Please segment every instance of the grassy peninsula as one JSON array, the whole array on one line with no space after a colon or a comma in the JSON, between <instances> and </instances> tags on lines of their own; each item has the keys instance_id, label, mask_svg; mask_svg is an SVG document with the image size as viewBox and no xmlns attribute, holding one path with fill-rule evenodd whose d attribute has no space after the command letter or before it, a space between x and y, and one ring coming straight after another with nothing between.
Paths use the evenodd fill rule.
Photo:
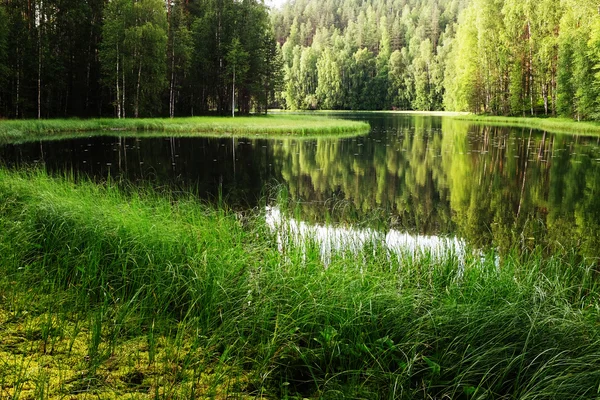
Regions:
<instances>
[{"instance_id":1,"label":"grassy peninsula","mask_svg":"<svg viewBox=\"0 0 600 400\"><path fill-rule=\"evenodd\" d=\"M375 243L359 255L337 254L325 268L317 247L288 245L280 253L275 235L267 229L263 214L239 215L222 206L201 205L190 196L176 199L147 190L125 192L110 184L99 185L49 177L42 173L17 173L0 170L0 398L87 399L259 398L529 398L589 398L597 395L600 379L600 285L596 266L565 253L545 258L539 254L514 252L498 259L492 254L470 254L462 265L455 259L395 259Z\"/></svg>"},{"instance_id":2,"label":"grassy peninsula","mask_svg":"<svg viewBox=\"0 0 600 400\"><path fill-rule=\"evenodd\" d=\"M363 134L368 132L369 126L367 122L336 119L305 115L264 115L259 116L246 116L233 118L227 117L196 117L167 119L161 118L149 119L68 119L34 120L9 120L0 122L0 143L29 141L34 140L65 138L82 135L116 135L139 134L160 136L171 135L202 135L271 136L284 135L313 136L351 134Z\"/></svg>"},{"instance_id":3,"label":"grassy peninsula","mask_svg":"<svg viewBox=\"0 0 600 400\"><path fill-rule=\"evenodd\" d=\"M569 118L539 117L511 117L465 114L457 114L455 115L449 115L449 117L474 123L488 125L529 128L537 129L549 132L561 134L580 134L585 135L600 136L600 123L591 121L577 121Z\"/></svg>"}]
</instances>

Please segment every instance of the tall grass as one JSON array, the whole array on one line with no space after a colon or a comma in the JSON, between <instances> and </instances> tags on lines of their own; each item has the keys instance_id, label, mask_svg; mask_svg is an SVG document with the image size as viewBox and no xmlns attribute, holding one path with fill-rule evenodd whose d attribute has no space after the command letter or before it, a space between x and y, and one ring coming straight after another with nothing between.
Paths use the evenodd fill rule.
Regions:
<instances>
[{"instance_id":1,"label":"tall grass","mask_svg":"<svg viewBox=\"0 0 600 400\"><path fill-rule=\"evenodd\" d=\"M303 136L353 134L367 133L369 129L368 123L364 122L303 115L269 115L265 116L237 117L233 118L219 117L202 117L163 119L94 119L14 120L0 121L0 143L34 140L75 136L82 133L98 135L107 134L113 134L141 133L157 135L169 134L174 135L263 135L267 136L278 135L294 135Z\"/></svg>"},{"instance_id":2,"label":"tall grass","mask_svg":"<svg viewBox=\"0 0 600 400\"><path fill-rule=\"evenodd\" d=\"M595 136L600 135L600 123L591 121L576 121L568 118L524 117L509 117L478 115L451 115L450 118L462 120L478 124L501 126L518 127L538 129L554 133L563 134L582 134Z\"/></svg>"},{"instance_id":3,"label":"tall grass","mask_svg":"<svg viewBox=\"0 0 600 400\"><path fill-rule=\"evenodd\" d=\"M318 245L284 246L285 252L278 252L275 236L269 231L260 212L254 217L241 217L223 207L215 208L199 204L190 197L174 199L145 190L126 194L114 186L51 178L40 173L0 172L0 306L9 321L32 321L32 343L45 342L46 350L72 340L75 354L85 354L85 380L68 368L62 386L45 382L54 378L29 373L28 357L16 357L9 372L0 372L0 395L31 387L35 381L46 392L93 393L103 389L119 394L144 387L144 396L163 398L192 398L226 393L283 398L596 398L600 384L599 286L597 266L564 254L546 258L537 253L503 255L498 266L495 254L466 256L464 267L451 258L427 257L401 261L375 244L358 254L340 252L323 265ZM0 338L0 354L11 354L11 347ZM123 387L111 383L119 372ZM143 353L143 364L131 349ZM117 357L129 345L128 356Z\"/></svg>"}]
</instances>

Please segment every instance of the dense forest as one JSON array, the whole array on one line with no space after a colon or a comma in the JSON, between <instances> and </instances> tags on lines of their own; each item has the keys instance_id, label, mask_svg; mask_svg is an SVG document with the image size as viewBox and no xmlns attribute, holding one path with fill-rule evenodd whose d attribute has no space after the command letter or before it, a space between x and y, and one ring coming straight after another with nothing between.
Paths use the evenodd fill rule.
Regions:
<instances>
[{"instance_id":1,"label":"dense forest","mask_svg":"<svg viewBox=\"0 0 600 400\"><path fill-rule=\"evenodd\" d=\"M600 119L600 21L598 3L587 0L543 0L537 1L503 0L296 0L288 3L272 15L278 41L282 44L282 51L285 63L286 84L280 100L289 109L364 109L449 110L481 112L509 115L559 115L582 119Z\"/></svg>"},{"instance_id":2,"label":"dense forest","mask_svg":"<svg viewBox=\"0 0 600 400\"><path fill-rule=\"evenodd\" d=\"M600 11L597 4L589 0L360 0L291 0L271 12L262 0L5 0L0 3L0 118L28 118L112 116L119 117L196 115L211 112L221 113L263 111L274 104L288 109L351 109L454 110L506 115L559 115L579 119L600 119Z\"/></svg>"},{"instance_id":3,"label":"dense forest","mask_svg":"<svg viewBox=\"0 0 600 400\"><path fill-rule=\"evenodd\" d=\"M210 110L225 113L231 111L234 92L237 107L241 112L266 109L281 75L281 63L277 64L277 46L270 23L269 12L262 0L169 0L3 0L0 5L0 116L5 118L114 116L118 117L194 115Z\"/></svg>"},{"instance_id":4,"label":"dense forest","mask_svg":"<svg viewBox=\"0 0 600 400\"><path fill-rule=\"evenodd\" d=\"M466 7L467 0L369 0L365 1L345 0L297 0L288 3L272 16L278 40L284 43L282 49L286 74L286 86L282 97L287 107L293 109L388 109L393 108L404 109L434 110L443 108L444 82L444 71L455 34L459 12Z\"/></svg>"}]
</instances>

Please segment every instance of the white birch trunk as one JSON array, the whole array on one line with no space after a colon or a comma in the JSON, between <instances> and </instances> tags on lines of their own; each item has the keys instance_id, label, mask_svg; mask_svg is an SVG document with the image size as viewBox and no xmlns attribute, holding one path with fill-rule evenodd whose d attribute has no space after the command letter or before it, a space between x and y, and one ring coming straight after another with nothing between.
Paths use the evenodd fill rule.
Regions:
<instances>
[{"instance_id":1,"label":"white birch trunk","mask_svg":"<svg viewBox=\"0 0 600 400\"><path fill-rule=\"evenodd\" d=\"M20 88L20 76L21 72L20 67L21 69L20 55L19 48L17 48L17 72L16 93L16 102L15 117L19 119L19 114Z\"/></svg>"},{"instance_id":2,"label":"white birch trunk","mask_svg":"<svg viewBox=\"0 0 600 400\"><path fill-rule=\"evenodd\" d=\"M42 60L42 55L41 32L41 16L40 18L40 26L38 26L38 68L37 91L37 118L41 120L41 82Z\"/></svg>"},{"instance_id":3,"label":"white birch trunk","mask_svg":"<svg viewBox=\"0 0 600 400\"><path fill-rule=\"evenodd\" d=\"M135 110L135 118L139 118L139 100L140 94L141 78L142 64L140 59L140 61L138 71L137 84L136 89Z\"/></svg>"},{"instance_id":4,"label":"white birch trunk","mask_svg":"<svg viewBox=\"0 0 600 400\"><path fill-rule=\"evenodd\" d=\"M119 46L117 42L117 48L116 69L116 95L117 115L118 119L121 119L121 100L120 95L119 78Z\"/></svg>"},{"instance_id":5,"label":"white birch trunk","mask_svg":"<svg viewBox=\"0 0 600 400\"><path fill-rule=\"evenodd\" d=\"M170 93L170 108L169 110L170 114L170 118L174 118L175 94L175 73L174 69L175 65L175 61L174 52L172 56L171 67L171 72Z\"/></svg>"},{"instance_id":6,"label":"white birch trunk","mask_svg":"<svg viewBox=\"0 0 600 400\"><path fill-rule=\"evenodd\" d=\"M122 117L125 118L126 118L126 96L125 73L124 68L123 66L122 79Z\"/></svg>"}]
</instances>

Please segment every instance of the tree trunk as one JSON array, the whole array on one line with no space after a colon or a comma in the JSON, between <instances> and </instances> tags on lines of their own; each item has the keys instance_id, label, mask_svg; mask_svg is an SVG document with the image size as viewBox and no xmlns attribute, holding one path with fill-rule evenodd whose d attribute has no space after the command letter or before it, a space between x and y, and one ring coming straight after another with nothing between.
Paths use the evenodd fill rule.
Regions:
<instances>
[{"instance_id":1,"label":"tree trunk","mask_svg":"<svg viewBox=\"0 0 600 400\"><path fill-rule=\"evenodd\" d=\"M174 37L172 15L172 4L171 0L167 1L167 16L169 33L168 33L171 45L170 53L171 59L171 74L170 79L169 102L169 114L170 118L174 118L175 86L175 60Z\"/></svg>"},{"instance_id":2,"label":"tree trunk","mask_svg":"<svg viewBox=\"0 0 600 400\"><path fill-rule=\"evenodd\" d=\"M139 118L139 109L140 91L141 79L142 63L140 58L140 62L139 64L137 82L136 89L135 110L134 114L135 118Z\"/></svg>"},{"instance_id":3,"label":"tree trunk","mask_svg":"<svg viewBox=\"0 0 600 400\"><path fill-rule=\"evenodd\" d=\"M528 65L529 73L529 87L530 103L531 115L534 116L533 90L534 86L533 85L533 46L531 38L531 23L532 22L528 21L527 26L528 30L529 52L529 61Z\"/></svg>"},{"instance_id":4,"label":"tree trunk","mask_svg":"<svg viewBox=\"0 0 600 400\"><path fill-rule=\"evenodd\" d=\"M91 63L92 46L93 36L93 30L90 30L90 37L88 45L87 61L86 66L86 86L85 109L85 115L89 117L89 105L90 85ZM117 93L117 104L120 98ZM117 81L118 79L118 72L117 74Z\"/></svg>"},{"instance_id":5,"label":"tree trunk","mask_svg":"<svg viewBox=\"0 0 600 400\"><path fill-rule=\"evenodd\" d=\"M38 28L38 68L37 91L37 118L41 120L41 82L42 60L42 55L41 32L41 18L40 20L40 25Z\"/></svg>"},{"instance_id":6,"label":"tree trunk","mask_svg":"<svg viewBox=\"0 0 600 400\"><path fill-rule=\"evenodd\" d=\"M123 66L122 79L122 117L125 118L126 118L126 96L125 73L124 68Z\"/></svg>"},{"instance_id":7,"label":"tree trunk","mask_svg":"<svg viewBox=\"0 0 600 400\"><path fill-rule=\"evenodd\" d=\"M232 101L232 116L234 119L235 115L235 86L236 70L235 65L234 63L233 74L233 78Z\"/></svg>"},{"instance_id":8,"label":"tree trunk","mask_svg":"<svg viewBox=\"0 0 600 400\"><path fill-rule=\"evenodd\" d=\"M19 47L17 47L17 71L16 92L15 118L19 118L19 114L20 90L20 76L21 72L20 67L21 69L20 54Z\"/></svg>"},{"instance_id":9,"label":"tree trunk","mask_svg":"<svg viewBox=\"0 0 600 400\"><path fill-rule=\"evenodd\" d=\"M552 106L552 116L556 116L557 111L556 107L557 99L557 72L558 54L558 50L556 50L554 59L552 65L551 74L552 72L551 83L551 88L552 94L551 92Z\"/></svg>"},{"instance_id":10,"label":"tree trunk","mask_svg":"<svg viewBox=\"0 0 600 400\"><path fill-rule=\"evenodd\" d=\"M545 115L548 115L549 106L549 102L548 95L549 86L547 82L545 82L542 86L542 92L544 103Z\"/></svg>"},{"instance_id":11,"label":"tree trunk","mask_svg":"<svg viewBox=\"0 0 600 400\"><path fill-rule=\"evenodd\" d=\"M169 110L170 118L174 118L175 98L175 62L174 51L173 53L171 63L171 76L170 89Z\"/></svg>"},{"instance_id":12,"label":"tree trunk","mask_svg":"<svg viewBox=\"0 0 600 400\"><path fill-rule=\"evenodd\" d=\"M116 97L117 115L118 119L121 119L121 100L120 96L119 79L119 47L117 42L117 49L116 70Z\"/></svg>"}]
</instances>

